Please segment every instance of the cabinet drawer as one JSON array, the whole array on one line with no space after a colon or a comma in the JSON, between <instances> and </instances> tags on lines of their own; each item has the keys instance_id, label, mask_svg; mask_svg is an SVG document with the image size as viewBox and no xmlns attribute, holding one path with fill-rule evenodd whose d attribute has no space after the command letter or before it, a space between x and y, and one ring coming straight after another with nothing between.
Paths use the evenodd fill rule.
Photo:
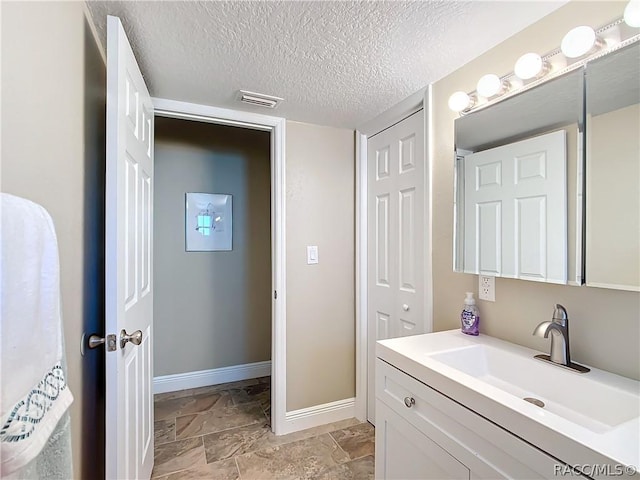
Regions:
<instances>
[{"instance_id":1,"label":"cabinet drawer","mask_svg":"<svg viewBox=\"0 0 640 480\"><path fill-rule=\"evenodd\" d=\"M471 470L472 474L471 478L512 478L519 479L552 478L561 462L477 414L403 372L381 360L376 359L376 398L402 417L410 424L437 444Z\"/></svg>"}]
</instances>

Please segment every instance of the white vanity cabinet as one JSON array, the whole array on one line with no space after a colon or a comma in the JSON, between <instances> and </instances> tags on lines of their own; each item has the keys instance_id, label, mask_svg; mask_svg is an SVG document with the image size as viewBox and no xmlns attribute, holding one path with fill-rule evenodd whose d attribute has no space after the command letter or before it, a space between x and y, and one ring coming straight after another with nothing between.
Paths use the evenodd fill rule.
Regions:
<instances>
[{"instance_id":1,"label":"white vanity cabinet","mask_svg":"<svg viewBox=\"0 0 640 480\"><path fill-rule=\"evenodd\" d=\"M564 464L516 436L382 360L378 358L376 365L376 456L375 479L393 480L426 479L495 479L502 478L525 479L547 479L559 476ZM578 473L573 473L572 478L579 477Z\"/></svg>"}]
</instances>

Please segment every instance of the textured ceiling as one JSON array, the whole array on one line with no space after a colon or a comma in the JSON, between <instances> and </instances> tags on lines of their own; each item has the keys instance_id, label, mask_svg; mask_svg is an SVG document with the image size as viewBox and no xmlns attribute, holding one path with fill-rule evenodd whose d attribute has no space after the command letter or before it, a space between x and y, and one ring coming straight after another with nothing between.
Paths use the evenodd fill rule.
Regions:
<instances>
[{"instance_id":1,"label":"textured ceiling","mask_svg":"<svg viewBox=\"0 0 640 480\"><path fill-rule=\"evenodd\" d=\"M117 15L122 21L152 96L276 115L299 121L352 128L374 117L428 84L441 78L560 6L567 1L469 1L431 0L414 2L400 1L269 1L196 2L89 1L88 5L102 41L106 45L106 14ZM236 97L239 88L284 97L284 101L275 111L238 103Z\"/></svg>"}]
</instances>

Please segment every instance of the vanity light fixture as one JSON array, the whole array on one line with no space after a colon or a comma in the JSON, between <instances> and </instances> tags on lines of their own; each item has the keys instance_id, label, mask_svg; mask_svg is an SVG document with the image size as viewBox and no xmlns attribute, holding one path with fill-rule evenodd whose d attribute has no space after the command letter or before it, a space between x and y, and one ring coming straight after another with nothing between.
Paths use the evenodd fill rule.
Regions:
<instances>
[{"instance_id":1,"label":"vanity light fixture","mask_svg":"<svg viewBox=\"0 0 640 480\"><path fill-rule=\"evenodd\" d=\"M603 45L603 41L597 36L594 29L588 26L579 26L570 30L563 38L561 44L561 52L568 58L579 58L599 48Z\"/></svg>"},{"instance_id":2,"label":"vanity light fixture","mask_svg":"<svg viewBox=\"0 0 640 480\"><path fill-rule=\"evenodd\" d=\"M529 80L545 75L549 69L549 63L543 60L541 56L536 53L526 53L518 59L514 67L514 72L517 77L523 80Z\"/></svg>"},{"instance_id":3,"label":"vanity light fixture","mask_svg":"<svg viewBox=\"0 0 640 480\"><path fill-rule=\"evenodd\" d=\"M473 107L476 102L476 98L462 91L457 91L449 97L448 105L451 110L455 112L461 112L468 109Z\"/></svg>"},{"instance_id":4,"label":"vanity light fixture","mask_svg":"<svg viewBox=\"0 0 640 480\"><path fill-rule=\"evenodd\" d=\"M640 0L630 0L625 8L624 13L624 20L627 25L631 27L640 27Z\"/></svg>"},{"instance_id":5,"label":"vanity light fixture","mask_svg":"<svg viewBox=\"0 0 640 480\"><path fill-rule=\"evenodd\" d=\"M540 83L573 70L579 68L595 57L606 53L640 40L640 33L621 25L624 21L629 27L640 27L640 0L629 0L624 11L624 16L596 29L585 25L573 28L563 38L560 47L550 51L543 56L533 52L522 55L515 64L514 71L500 77L494 74L487 74L480 78L474 91L467 93L460 91L451 95L448 105L450 109L464 116L474 110L486 107L507 97L518 94L523 90L536 87Z\"/></svg>"},{"instance_id":6,"label":"vanity light fixture","mask_svg":"<svg viewBox=\"0 0 640 480\"><path fill-rule=\"evenodd\" d=\"M480 78L477 84L476 90L479 95L486 98L490 98L497 95L503 94L509 87L509 82L501 80L497 75L493 74L486 74Z\"/></svg>"}]
</instances>

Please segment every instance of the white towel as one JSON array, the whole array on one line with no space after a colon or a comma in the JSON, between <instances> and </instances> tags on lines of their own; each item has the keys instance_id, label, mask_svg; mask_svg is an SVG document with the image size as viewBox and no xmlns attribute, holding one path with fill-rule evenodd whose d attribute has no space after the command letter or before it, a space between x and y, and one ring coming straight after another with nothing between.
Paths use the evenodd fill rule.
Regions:
<instances>
[{"instance_id":1,"label":"white towel","mask_svg":"<svg viewBox=\"0 0 640 480\"><path fill-rule=\"evenodd\" d=\"M20 469L36 457L45 445L56 426L73 401L62 366L64 352L60 297L59 263L57 241L52 220L44 208L32 202L1 192L0 197L1 228L0 281L0 380L0 478Z\"/></svg>"}]
</instances>

